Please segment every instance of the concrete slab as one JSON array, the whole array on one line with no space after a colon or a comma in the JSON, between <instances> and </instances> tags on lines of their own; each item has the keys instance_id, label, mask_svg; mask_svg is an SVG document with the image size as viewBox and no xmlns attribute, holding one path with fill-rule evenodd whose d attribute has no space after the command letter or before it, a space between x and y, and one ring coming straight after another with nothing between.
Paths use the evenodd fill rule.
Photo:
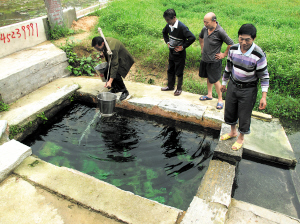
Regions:
<instances>
[{"instance_id":1,"label":"concrete slab","mask_svg":"<svg viewBox=\"0 0 300 224\"><path fill-rule=\"evenodd\" d=\"M9 174L26 158L30 155L32 154L32 152L31 148L17 141L13 140L10 141L0 146L0 182L4 180L8 174Z\"/></svg>"},{"instance_id":2,"label":"concrete slab","mask_svg":"<svg viewBox=\"0 0 300 224\"><path fill-rule=\"evenodd\" d=\"M251 132L249 135L245 135L243 150L244 153L252 156L267 160L273 162L284 164L288 166L295 166L297 162L292 148L287 137L285 132L278 119L273 119L272 122L264 122L260 120L255 119L251 118Z\"/></svg>"},{"instance_id":3,"label":"concrete slab","mask_svg":"<svg viewBox=\"0 0 300 224\"><path fill-rule=\"evenodd\" d=\"M189 207L185 215L180 223L183 224L223 224L225 220L227 209L227 207L221 204L208 202L204 200L197 197L194 197L194 198Z\"/></svg>"},{"instance_id":4,"label":"concrete slab","mask_svg":"<svg viewBox=\"0 0 300 224\"><path fill-rule=\"evenodd\" d=\"M224 123L224 114L223 110L219 110L212 108L213 109L207 108L204 113L203 116L203 122L209 124L209 126L215 126L215 130L216 129L220 130L221 128L222 123Z\"/></svg>"},{"instance_id":5,"label":"concrete slab","mask_svg":"<svg viewBox=\"0 0 300 224\"><path fill-rule=\"evenodd\" d=\"M134 98L133 98L127 101L131 104L142 107L151 108L155 106L157 106L163 101L160 99L148 97L136 97Z\"/></svg>"},{"instance_id":6,"label":"concrete slab","mask_svg":"<svg viewBox=\"0 0 300 224\"><path fill-rule=\"evenodd\" d=\"M231 163L236 164L242 159L243 147L240 149L236 151L232 150L231 148L234 143L237 139L237 137L223 141L220 139L218 144L214 151L214 155L215 157ZM222 135L230 132L231 130L231 126L224 123L223 123L221 127L220 138L221 138Z\"/></svg>"},{"instance_id":7,"label":"concrete slab","mask_svg":"<svg viewBox=\"0 0 300 224\"><path fill-rule=\"evenodd\" d=\"M72 96L79 87L76 83L70 86L64 86L60 88L51 94L46 96L43 99L41 95L39 100L31 103L21 107L15 108L11 110L8 112L4 112L2 117L0 118L7 120L9 125L21 125L21 126L26 124L30 121L32 121L36 119L37 115L52 108L53 107L61 103L69 97Z\"/></svg>"},{"instance_id":8,"label":"concrete slab","mask_svg":"<svg viewBox=\"0 0 300 224\"><path fill-rule=\"evenodd\" d=\"M105 4L106 6L107 2L100 2L102 3L92 6L91 6L87 8L80 10L79 9L76 13L77 19L78 19L90 14L91 13L97 10L98 10L102 9L106 7Z\"/></svg>"},{"instance_id":9,"label":"concrete slab","mask_svg":"<svg viewBox=\"0 0 300 224\"><path fill-rule=\"evenodd\" d=\"M280 213L263 208L255 205L240 201L233 199L232 199L226 218L225 224L237 224L235 223L244 224L258 224L256 223L265 224L299 224L300 220L290 217Z\"/></svg>"},{"instance_id":10,"label":"concrete slab","mask_svg":"<svg viewBox=\"0 0 300 224\"><path fill-rule=\"evenodd\" d=\"M67 76L71 73L66 68L68 65L67 58L65 52L48 42L8 55L0 59L1 74L0 75L0 93L4 102L8 104L28 94L42 86L58 78Z\"/></svg>"},{"instance_id":11,"label":"concrete slab","mask_svg":"<svg viewBox=\"0 0 300 224\"><path fill-rule=\"evenodd\" d=\"M7 121L5 120L0 120L0 138L1 138L3 134L4 134L7 127Z\"/></svg>"},{"instance_id":12,"label":"concrete slab","mask_svg":"<svg viewBox=\"0 0 300 224\"><path fill-rule=\"evenodd\" d=\"M178 100L173 99L171 100L164 100L160 103L158 104L158 108L159 107L166 111L175 113L183 116L190 117L194 117L198 119L202 120L203 115L207 107L205 106L203 106L191 104L182 99L178 99Z\"/></svg>"},{"instance_id":13,"label":"concrete slab","mask_svg":"<svg viewBox=\"0 0 300 224\"><path fill-rule=\"evenodd\" d=\"M252 111L252 117L257 119L259 120L268 121L266 122L271 122L272 120L272 116L268 114L263 113L258 111Z\"/></svg>"},{"instance_id":14,"label":"concrete slab","mask_svg":"<svg viewBox=\"0 0 300 224\"><path fill-rule=\"evenodd\" d=\"M9 135L8 127L7 122L6 120L0 120L0 145L4 144L4 143L9 141L8 135Z\"/></svg>"},{"instance_id":15,"label":"concrete slab","mask_svg":"<svg viewBox=\"0 0 300 224\"><path fill-rule=\"evenodd\" d=\"M221 204L228 207L231 201L231 197L232 187L235 175L235 166L231 165L228 163L217 160L211 160L208 169L203 178L197 192L196 196L208 202L212 202Z\"/></svg>"},{"instance_id":16,"label":"concrete slab","mask_svg":"<svg viewBox=\"0 0 300 224\"><path fill-rule=\"evenodd\" d=\"M35 157L28 157L14 172L14 173L23 177L32 182L70 199L85 205L95 210L127 223L145 223L149 224L168 223L175 223L182 211L178 209L163 205L157 202L146 199L136 195L130 192L124 191L110 184L104 182L75 170L63 167L61 168L45 162Z\"/></svg>"},{"instance_id":17,"label":"concrete slab","mask_svg":"<svg viewBox=\"0 0 300 224\"><path fill-rule=\"evenodd\" d=\"M14 175L11 175L0 184L0 224L25 223L29 223L60 224L100 224L116 224L120 222L106 217L99 213L90 210L51 193L45 190L33 185L19 177Z\"/></svg>"}]
</instances>

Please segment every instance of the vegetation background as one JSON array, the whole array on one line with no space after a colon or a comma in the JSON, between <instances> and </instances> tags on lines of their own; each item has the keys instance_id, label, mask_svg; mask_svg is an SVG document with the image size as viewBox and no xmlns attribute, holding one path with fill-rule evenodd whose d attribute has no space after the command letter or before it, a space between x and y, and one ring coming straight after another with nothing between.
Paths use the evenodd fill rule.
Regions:
<instances>
[{"instance_id":1,"label":"vegetation background","mask_svg":"<svg viewBox=\"0 0 300 224\"><path fill-rule=\"evenodd\" d=\"M188 26L197 39L187 50L186 68L198 69L201 58L201 53L198 36L203 26L203 16L209 12L214 12L219 23L233 40L238 43L237 31L243 23L251 23L255 25L258 31L255 43L261 47L266 53L268 62L268 68L270 75L270 86L267 101L268 105L264 112L277 117L292 119L298 119L300 115L300 102L299 98L300 90L300 47L299 43L300 37L300 0L269 0L265 1L243 0L167 0L116 0L111 2L109 6L94 13L99 17L99 22L94 31L94 35L98 35L96 28L101 27L106 36L110 36L119 39L145 68L165 68L168 64L168 49L162 38L162 30L166 23L162 15L167 8L174 8L178 19ZM200 94L207 94L206 83L198 77L185 73L183 87L185 91ZM257 110L262 91L259 91L255 108ZM222 51L226 50L226 45L222 46ZM227 61L223 58L223 67ZM214 90L214 97L218 96ZM147 78L142 81L147 82Z\"/></svg>"}]
</instances>

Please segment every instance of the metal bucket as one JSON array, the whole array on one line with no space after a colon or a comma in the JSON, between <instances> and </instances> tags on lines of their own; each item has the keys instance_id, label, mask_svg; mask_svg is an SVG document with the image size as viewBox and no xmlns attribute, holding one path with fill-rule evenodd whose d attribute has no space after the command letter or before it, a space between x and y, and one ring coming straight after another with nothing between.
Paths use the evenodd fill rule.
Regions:
<instances>
[{"instance_id":1,"label":"metal bucket","mask_svg":"<svg viewBox=\"0 0 300 224\"><path fill-rule=\"evenodd\" d=\"M98 102L98 106L103 117L104 116L111 116L113 115L113 111L115 107L117 97L118 96L114 94L109 92L102 92L97 96Z\"/></svg>"}]
</instances>

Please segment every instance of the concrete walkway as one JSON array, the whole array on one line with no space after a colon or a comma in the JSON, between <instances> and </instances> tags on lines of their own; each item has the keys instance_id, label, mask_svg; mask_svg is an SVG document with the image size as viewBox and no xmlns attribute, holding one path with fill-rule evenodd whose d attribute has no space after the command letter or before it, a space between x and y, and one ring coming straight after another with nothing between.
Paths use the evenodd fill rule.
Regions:
<instances>
[{"instance_id":1,"label":"concrete walkway","mask_svg":"<svg viewBox=\"0 0 300 224\"><path fill-rule=\"evenodd\" d=\"M234 152L230 149L231 145L230 141L219 142L215 155L216 159L211 161L209 167L189 208L186 212L167 206L158 203L119 189L111 185L82 173L65 167L57 167L32 156L27 157L31 150L14 140L8 142L0 146L0 167L2 176L0 180L0 223L142 223L286 223L300 223L300 221L282 214L243 202L232 199L231 195L236 166L243 153L251 153L274 162L279 162L289 166L294 165L296 161L284 131L277 120L272 119L267 115L255 113L255 117L259 117L268 121L264 121L253 118L253 136L245 141L244 149ZM68 77L55 80L11 104L10 112L0 112L0 126L3 142L7 141L8 127L21 128L21 132L16 132L15 139L21 141L43 121L36 116L43 114L49 119L62 108L76 98L82 101L97 103L97 97L104 84L98 78ZM229 128L223 122L223 110L214 109L217 103L216 99L206 102L199 101L199 95L183 92L181 96L175 97L172 92L161 92L158 86L145 85L140 83L126 82L131 95L124 101L118 102L117 107L187 122L191 122L226 132ZM266 144L257 144L257 139L265 139L263 138L276 139L276 147L280 149L273 153L272 150L267 149ZM9 144L12 150L21 149L18 156L15 152L10 159L15 164L8 169L7 158L1 153L6 152ZM268 131L263 130L261 126L266 126Z\"/></svg>"}]
</instances>

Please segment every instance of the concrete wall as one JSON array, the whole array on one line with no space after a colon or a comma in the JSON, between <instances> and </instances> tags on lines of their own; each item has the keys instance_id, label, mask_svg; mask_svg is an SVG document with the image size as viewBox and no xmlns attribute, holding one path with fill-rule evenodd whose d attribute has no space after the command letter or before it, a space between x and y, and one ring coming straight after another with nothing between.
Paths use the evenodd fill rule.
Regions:
<instances>
[{"instance_id":1,"label":"concrete wall","mask_svg":"<svg viewBox=\"0 0 300 224\"><path fill-rule=\"evenodd\" d=\"M46 35L44 24L42 17L33 19L14 24L6 26L0 28L1 41L0 42L0 58L18 51L22 50L26 48L32 47L43 42L47 40Z\"/></svg>"},{"instance_id":2,"label":"concrete wall","mask_svg":"<svg viewBox=\"0 0 300 224\"><path fill-rule=\"evenodd\" d=\"M76 11L76 15L78 19L87 15L99 9L100 9L104 8L106 3L101 3L98 5L90 6L90 7L80 10L77 12Z\"/></svg>"},{"instance_id":3,"label":"concrete wall","mask_svg":"<svg viewBox=\"0 0 300 224\"><path fill-rule=\"evenodd\" d=\"M0 58L22 50L28 48L35 46L49 39L48 30L49 32L49 26L47 20L47 16L37 18L6 26L0 28L1 41L0 42ZM64 22L66 26L70 28L73 21L77 19L76 16L76 12L74 8L70 8L72 9L67 9L63 11L64 17Z\"/></svg>"}]
</instances>

